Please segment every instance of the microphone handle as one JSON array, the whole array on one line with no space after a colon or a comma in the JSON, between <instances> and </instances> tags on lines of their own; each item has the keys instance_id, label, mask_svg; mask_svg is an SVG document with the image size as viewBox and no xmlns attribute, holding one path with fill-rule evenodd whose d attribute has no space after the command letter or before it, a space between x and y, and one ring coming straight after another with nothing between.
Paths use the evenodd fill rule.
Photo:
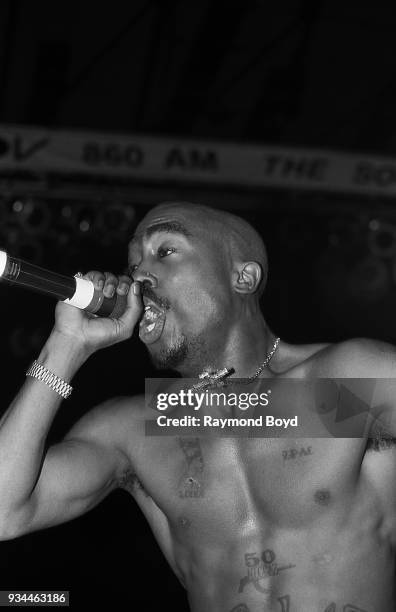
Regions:
<instances>
[{"instance_id":1,"label":"microphone handle","mask_svg":"<svg viewBox=\"0 0 396 612\"><path fill-rule=\"evenodd\" d=\"M111 298L105 297L102 291L94 290L92 299L88 306L82 308L86 311L101 317L119 318L125 312L127 304L127 295L120 295L115 292Z\"/></svg>"},{"instance_id":2,"label":"microphone handle","mask_svg":"<svg viewBox=\"0 0 396 612\"><path fill-rule=\"evenodd\" d=\"M112 298L105 297L102 291L96 290L91 280L74 277L70 277L53 272L20 259L11 257L0 250L1 259L6 259L3 271L0 275L0 279L35 292L56 298L98 316L118 318L122 315L126 308L127 296L121 296L115 293Z\"/></svg>"}]
</instances>

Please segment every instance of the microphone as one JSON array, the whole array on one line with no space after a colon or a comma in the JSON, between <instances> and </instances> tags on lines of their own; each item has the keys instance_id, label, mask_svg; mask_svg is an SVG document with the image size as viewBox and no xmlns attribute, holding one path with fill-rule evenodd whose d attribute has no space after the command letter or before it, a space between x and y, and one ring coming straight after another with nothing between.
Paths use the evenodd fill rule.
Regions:
<instances>
[{"instance_id":1,"label":"microphone","mask_svg":"<svg viewBox=\"0 0 396 612\"><path fill-rule=\"evenodd\" d=\"M127 295L119 295L115 292L112 298L105 297L102 291L96 289L92 281L75 276L71 277L56 273L27 262L18 258L12 257L4 250L0 250L0 280L38 293L53 297L68 304L101 317L109 317L118 318L125 312L127 301Z\"/></svg>"}]
</instances>

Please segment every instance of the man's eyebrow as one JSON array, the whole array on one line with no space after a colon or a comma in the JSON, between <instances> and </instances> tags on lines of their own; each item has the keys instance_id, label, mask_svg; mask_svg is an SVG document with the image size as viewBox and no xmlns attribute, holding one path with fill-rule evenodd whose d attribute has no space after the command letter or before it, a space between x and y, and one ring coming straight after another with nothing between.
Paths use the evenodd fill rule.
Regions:
<instances>
[{"instance_id":1,"label":"man's eyebrow","mask_svg":"<svg viewBox=\"0 0 396 612\"><path fill-rule=\"evenodd\" d=\"M146 228L145 232L135 234L135 235L131 241L131 245L132 244L137 241L144 236L148 238L157 233L171 233L180 234L188 237L193 236L186 228L182 223L175 221L170 221L168 222L160 222L156 224L150 226Z\"/></svg>"}]
</instances>

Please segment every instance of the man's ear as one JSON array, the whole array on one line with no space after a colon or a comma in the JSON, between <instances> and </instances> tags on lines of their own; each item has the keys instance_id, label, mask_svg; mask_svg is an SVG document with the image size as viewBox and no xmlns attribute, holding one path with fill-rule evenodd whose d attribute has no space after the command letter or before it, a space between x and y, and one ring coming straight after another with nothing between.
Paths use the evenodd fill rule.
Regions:
<instances>
[{"instance_id":1,"label":"man's ear","mask_svg":"<svg viewBox=\"0 0 396 612\"><path fill-rule=\"evenodd\" d=\"M262 270L260 264L256 262L244 262L236 265L233 272L233 287L235 291L239 293L252 294L258 289L262 278Z\"/></svg>"}]
</instances>

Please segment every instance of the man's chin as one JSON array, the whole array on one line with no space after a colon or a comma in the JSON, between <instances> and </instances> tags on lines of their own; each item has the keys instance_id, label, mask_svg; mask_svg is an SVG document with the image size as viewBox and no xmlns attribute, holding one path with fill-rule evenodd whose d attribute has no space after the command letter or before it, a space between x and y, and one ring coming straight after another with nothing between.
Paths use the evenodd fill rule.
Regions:
<instances>
[{"instance_id":1,"label":"man's chin","mask_svg":"<svg viewBox=\"0 0 396 612\"><path fill-rule=\"evenodd\" d=\"M160 370L175 369L175 370L185 362L188 356L188 343L186 338L182 337L176 344L168 347L151 345L147 347L150 355L151 360L155 368Z\"/></svg>"}]
</instances>

